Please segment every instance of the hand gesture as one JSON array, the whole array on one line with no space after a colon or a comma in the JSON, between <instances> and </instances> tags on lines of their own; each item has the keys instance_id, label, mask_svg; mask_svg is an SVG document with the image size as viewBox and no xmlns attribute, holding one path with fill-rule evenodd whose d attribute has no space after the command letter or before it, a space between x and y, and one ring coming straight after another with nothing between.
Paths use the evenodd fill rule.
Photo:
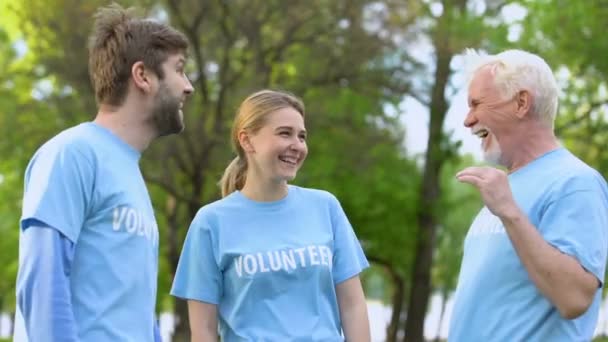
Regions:
<instances>
[{"instance_id":1,"label":"hand gesture","mask_svg":"<svg viewBox=\"0 0 608 342\"><path fill-rule=\"evenodd\" d=\"M517 209L508 181L507 172L491 167L468 167L456 174L456 177L459 181L473 185L478 189L486 206L492 213L500 218L506 217L510 213Z\"/></svg>"}]
</instances>

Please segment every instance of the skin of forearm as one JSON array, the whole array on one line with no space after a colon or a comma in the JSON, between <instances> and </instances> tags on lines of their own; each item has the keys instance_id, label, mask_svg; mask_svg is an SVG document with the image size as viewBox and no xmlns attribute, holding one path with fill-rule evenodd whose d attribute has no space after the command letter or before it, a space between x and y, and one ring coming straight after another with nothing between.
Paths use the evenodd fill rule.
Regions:
<instances>
[{"instance_id":1,"label":"skin of forearm","mask_svg":"<svg viewBox=\"0 0 608 342\"><path fill-rule=\"evenodd\" d=\"M216 332L214 332L203 330L205 331L192 332L191 338L191 342L211 342L218 341L218 337Z\"/></svg>"},{"instance_id":2,"label":"skin of forearm","mask_svg":"<svg viewBox=\"0 0 608 342\"><path fill-rule=\"evenodd\" d=\"M368 321L366 304L364 302L354 304L343 313L342 321L345 338L347 342L370 342L370 331Z\"/></svg>"},{"instance_id":3,"label":"skin of forearm","mask_svg":"<svg viewBox=\"0 0 608 342\"><path fill-rule=\"evenodd\" d=\"M533 282L539 290L558 310L563 317L573 319L584 313L591 303L598 284L594 276L585 270L574 257L565 254L545 241L538 231L529 221L522 211L516 207L501 218L510 239L519 257Z\"/></svg>"}]
</instances>

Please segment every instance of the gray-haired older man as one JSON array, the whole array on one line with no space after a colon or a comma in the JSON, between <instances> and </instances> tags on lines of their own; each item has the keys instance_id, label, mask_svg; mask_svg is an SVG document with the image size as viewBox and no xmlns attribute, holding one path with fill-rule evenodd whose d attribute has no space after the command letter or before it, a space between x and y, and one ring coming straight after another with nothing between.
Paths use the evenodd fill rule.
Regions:
<instances>
[{"instance_id":1,"label":"gray-haired older man","mask_svg":"<svg viewBox=\"0 0 608 342\"><path fill-rule=\"evenodd\" d=\"M558 99L558 90L552 71L543 59L526 51L510 50L491 56L479 56L472 73L468 94L469 111L463 124L481 138L483 151L488 161L506 167L506 172L493 167L468 167L457 174L457 180L475 186L480 192L485 205L473 222L464 242L464 253L449 333L449 341L590 341L597 323L608 248L608 187L600 174L559 145L553 131Z\"/></svg>"}]
</instances>

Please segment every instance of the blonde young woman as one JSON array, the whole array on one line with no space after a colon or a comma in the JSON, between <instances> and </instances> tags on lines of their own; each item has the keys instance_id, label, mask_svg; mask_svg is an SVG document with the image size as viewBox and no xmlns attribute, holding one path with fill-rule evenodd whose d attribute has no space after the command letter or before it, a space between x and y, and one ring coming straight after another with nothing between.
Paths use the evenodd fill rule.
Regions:
<instances>
[{"instance_id":1,"label":"blonde young woman","mask_svg":"<svg viewBox=\"0 0 608 342\"><path fill-rule=\"evenodd\" d=\"M221 181L222 199L201 208L190 226L179 263L171 294L187 300L193 341L217 340L218 320L222 341L370 341L370 335L366 306L359 274L368 264L360 245L338 200L328 192L289 185L307 156L306 133L304 122L304 106L299 99L288 93L266 90L251 95L241 104L233 125L232 140L237 156L227 168Z\"/></svg>"}]
</instances>

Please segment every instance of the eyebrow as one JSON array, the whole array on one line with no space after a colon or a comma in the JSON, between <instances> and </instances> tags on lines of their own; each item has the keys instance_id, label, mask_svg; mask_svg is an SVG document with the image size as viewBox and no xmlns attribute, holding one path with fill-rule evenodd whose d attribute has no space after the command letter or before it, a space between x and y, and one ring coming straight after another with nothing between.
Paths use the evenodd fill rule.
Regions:
<instances>
[{"instance_id":1,"label":"eyebrow","mask_svg":"<svg viewBox=\"0 0 608 342\"><path fill-rule=\"evenodd\" d=\"M276 128L275 131L280 131L278 130L286 129L292 131L290 130L294 130L293 127L289 126L280 126ZM300 130L300 133L306 133L308 132L304 129Z\"/></svg>"}]
</instances>

